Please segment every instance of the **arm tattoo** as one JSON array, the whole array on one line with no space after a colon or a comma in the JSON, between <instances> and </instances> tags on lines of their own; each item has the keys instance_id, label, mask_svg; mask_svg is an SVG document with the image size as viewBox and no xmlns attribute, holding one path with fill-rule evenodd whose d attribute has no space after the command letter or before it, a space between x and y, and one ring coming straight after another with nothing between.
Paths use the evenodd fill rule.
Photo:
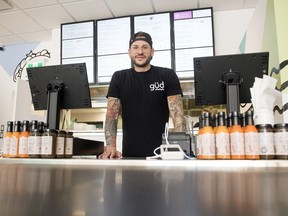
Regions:
<instances>
[{"instance_id":1,"label":"arm tattoo","mask_svg":"<svg viewBox=\"0 0 288 216\"><path fill-rule=\"evenodd\" d=\"M174 126L174 131L177 132L185 132L186 130L186 125L183 113L183 106L182 99L181 95L174 95L172 96L168 96L168 103L170 114L172 118Z\"/></svg>"},{"instance_id":2,"label":"arm tattoo","mask_svg":"<svg viewBox=\"0 0 288 216\"><path fill-rule=\"evenodd\" d=\"M121 106L120 99L111 97L108 97L108 101L107 108L105 124L105 135L106 145L111 145L116 147L116 143L117 127L118 119L121 108Z\"/></svg>"}]
</instances>

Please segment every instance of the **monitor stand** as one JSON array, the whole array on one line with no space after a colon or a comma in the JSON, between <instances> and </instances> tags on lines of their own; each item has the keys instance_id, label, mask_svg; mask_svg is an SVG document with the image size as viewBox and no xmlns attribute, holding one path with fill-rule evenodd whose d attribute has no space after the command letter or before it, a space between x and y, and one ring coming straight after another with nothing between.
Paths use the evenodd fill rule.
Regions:
<instances>
[{"instance_id":1,"label":"monitor stand","mask_svg":"<svg viewBox=\"0 0 288 216\"><path fill-rule=\"evenodd\" d=\"M61 82L56 82L49 83L46 90L48 95L47 98L47 128L52 129L59 129L60 117L60 108L61 94L63 93L64 89L64 84Z\"/></svg>"},{"instance_id":2,"label":"monitor stand","mask_svg":"<svg viewBox=\"0 0 288 216\"><path fill-rule=\"evenodd\" d=\"M228 114L234 111L240 112L240 108L239 91L239 86L242 81L242 78L241 78L239 73L237 72L232 72L232 70L231 70L227 73L223 74L222 78L222 82L226 87L226 106L227 114Z\"/></svg>"}]
</instances>

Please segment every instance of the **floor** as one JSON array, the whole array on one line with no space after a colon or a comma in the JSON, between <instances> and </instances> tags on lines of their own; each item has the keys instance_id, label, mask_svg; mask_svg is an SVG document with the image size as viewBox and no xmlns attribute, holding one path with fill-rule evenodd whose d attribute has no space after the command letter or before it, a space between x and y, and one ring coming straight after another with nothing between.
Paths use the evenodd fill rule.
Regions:
<instances>
[{"instance_id":1,"label":"floor","mask_svg":"<svg viewBox=\"0 0 288 216\"><path fill-rule=\"evenodd\" d=\"M105 216L140 216L145 215L170 216L213 215L254 216L252 215L269 216L288 215L288 161L202 161L196 160L173 161L119 160L73 159L6 159L0 158L0 216L7 216L25 215L34 216L56 215L67 216Z\"/></svg>"}]
</instances>

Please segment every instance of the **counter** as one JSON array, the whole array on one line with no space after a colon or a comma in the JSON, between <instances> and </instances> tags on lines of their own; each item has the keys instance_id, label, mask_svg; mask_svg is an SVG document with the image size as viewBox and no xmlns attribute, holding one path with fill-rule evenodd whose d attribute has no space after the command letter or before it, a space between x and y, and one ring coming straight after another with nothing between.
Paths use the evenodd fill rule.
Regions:
<instances>
[{"instance_id":1,"label":"counter","mask_svg":"<svg viewBox=\"0 0 288 216\"><path fill-rule=\"evenodd\" d=\"M127 160L67 159L8 159L0 158L0 204L1 216L32 215L90 216L99 215L111 216L118 215L129 216L154 215L161 216L222 215L248 215L271 215L275 216L288 215L288 161L283 160L235 161L171 160L167 161L161 160Z\"/></svg>"}]
</instances>

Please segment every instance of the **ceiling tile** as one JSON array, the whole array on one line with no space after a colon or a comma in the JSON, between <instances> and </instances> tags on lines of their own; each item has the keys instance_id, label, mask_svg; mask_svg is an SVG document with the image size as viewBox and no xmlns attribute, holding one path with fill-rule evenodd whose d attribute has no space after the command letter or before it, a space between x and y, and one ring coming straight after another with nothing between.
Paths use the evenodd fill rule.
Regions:
<instances>
[{"instance_id":1,"label":"ceiling tile","mask_svg":"<svg viewBox=\"0 0 288 216\"><path fill-rule=\"evenodd\" d=\"M234 1L228 0L216 0L218 1L212 0L203 0L199 1L199 7L203 8L204 7L209 7L213 6L213 10L216 11L234 10L241 9L243 8L243 5L245 0L232 0Z\"/></svg>"},{"instance_id":2,"label":"ceiling tile","mask_svg":"<svg viewBox=\"0 0 288 216\"><path fill-rule=\"evenodd\" d=\"M6 1L2 1L4 0L0 1L0 10L5 10L12 9L12 4L11 6L10 2Z\"/></svg>"},{"instance_id":3,"label":"ceiling tile","mask_svg":"<svg viewBox=\"0 0 288 216\"><path fill-rule=\"evenodd\" d=\"M0 27L0 36L3 36L12 35L13 33L5 28L1 26Z\"/></svg>"},{"instance_id":4,"label":"ceiling tile","mask_svg":"<svg viewBox=\"0 0 288 216\"><path fill-rule=\"evenodd\" d=\"M15 12L0 14L0 24L12 32L17 34L20 33L26 33L36 31L40 31L44 30L42 27L28 16L22 12L20 11L16 11L18 12Z\"/></svg>"},{"instance_id":5,"label":"ceiling tile","mask_svg":"<svg viewBox=\"0 0 288 216\"><path fill-rule=\"evenodd\" d=\"M154 13L154 12L151 1L149 0L123 0L119 1L113 0L105 0L108 6L111 10L115 17L140 14L150 13Z\"/></svg>"},{"instance_id":6,"label":"ceiling tile","mask_svg":"<svg viewBox=\"0 0 288 216\"><path fill-rule=\"evenodd\" d=\"M245 0L243 7L244 8L255 8L257 4L257 0Z\"/></svg>"},{"instance_id":7,"label":"ceiling tile","mask_svg":"<svg viewBox=\"0 0 288 216\"><path fill-rule=\"evenodd\" d=\"M197 4L198 0L188 0L190 1L184 0L151 0L155 8L156 12L160 12L171 11L179 10L192 9L197 8Z\"/></svg>"},{"instance_id":8,"label":"ceiling tile","mask_svg":"<svg viewBox=\"0 0 288 216\"><path fill-rule=\"evenodd\" d=\"M60 26L59 22L60 23L75 22L75 21L60 5L56 5L52 6L46 6L44 11L43 8L40 8L28 9L24 11L36 21L41 24L44 28L49 30L55 28L59 28ZM50 15L53 14L52 16Z\"/></svg>"},{"instance_id":9,"label":"ceiling tile","mask_svg":"<svg viewBox=\"0 0 288 216\"><path fill-rule=\"evenodd\" d=\"M16 5L21 9L25 9L39 7L51 5L57 4L59 3L55 0L10 0L10 2L12 2Z\"/></svg>"},{"instance_id":10,"label":"ceiling tile","mask_svg":"<svg viewBox=\"0 0 288 216\"><path fill-rule=\"evenodd\" d=\"M12 36L8 36L0 37L0 44L8 45L11 44L16 44L25 43L25 41L17 36L15 35L10 35Z\"/></svg>"},{"instance_id":11,"label":"ceiling tile","mask_svg":"<svg viewBox=\"0 0 288 216\"><path fill-rule=\"evenodd\" d=\"M111 13L102 0L90 0L88 1L83 1L64 4L63 3L63 7L78 21L107 18L112 16L112 14ZM84 13L82 12L85 11Z\"/></svg>"},{"instance_id":12,"label":"ceiling tile","mask_svg":"<svg viewBox=\"0 0 288 216\"><path fill-rule=\"evenodd\" d=\"M23 34L19 34L18 36L27 42L37 42L48 41L52 39L52 35L51 32L45 31L41 31L43 32L38 32Z\"/></svg>"},{"instance_id":13,"label":"ceiling tile","mask_svg":"<svg viewBox=\"0 0 288 216\"><path fill-rule=\"evenodd\" d=\"M63 4L64 3L75 2L84 1L88 1L86 0L57 0L59 3ZM94 1L96 0L92 0L90 1Z\"/></svg>"}]
</instances>

